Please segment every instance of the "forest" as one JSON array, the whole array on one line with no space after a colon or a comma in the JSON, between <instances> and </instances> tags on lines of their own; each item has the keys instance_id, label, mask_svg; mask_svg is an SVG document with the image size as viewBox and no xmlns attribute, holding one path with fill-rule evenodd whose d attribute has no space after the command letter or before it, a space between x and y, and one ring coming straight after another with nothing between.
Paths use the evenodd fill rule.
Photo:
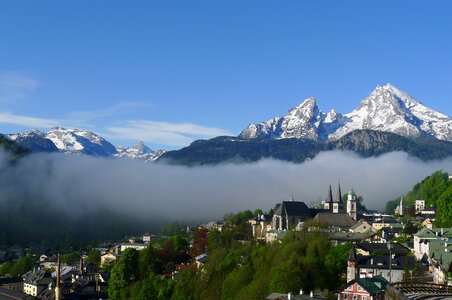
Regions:
<instances>
[{"instance_id":1,"label":"forest","mask_svg":"<svg viewBox=\"0 0 452 300\"><path fill-rule=\"evenodd\" d=\"M308 231L308 227L314 225L308 222L301 232L289 231L280 243L267 244L254 240L251 236L250 227L246 223L251 211L229 216L228 225L222 231L199 229L193 234L193 246L188 249L188 243L180 242L184 239L179 234L165 241L160 247L154 244L142 251L127 249L112 269L109 287L109 295L111 299L262 299L274 292L292 292L297 293L302 289L307 292L312 291L328 296L330 292L337 290L345 281L346 263L351 245L333 246L329 240L320 233ZM207 262L198 269L195 264L188 266L171 278L170 273L184 259L183 254L187 249L192 257L204 253L208 253Z\"/></svg>"}]
</instances>

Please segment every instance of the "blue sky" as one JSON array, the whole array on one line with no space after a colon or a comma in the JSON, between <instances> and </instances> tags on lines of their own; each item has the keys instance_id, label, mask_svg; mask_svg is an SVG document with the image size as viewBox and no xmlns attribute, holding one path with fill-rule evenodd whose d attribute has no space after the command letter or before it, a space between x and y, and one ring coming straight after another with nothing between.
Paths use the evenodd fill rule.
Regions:
<instances>
[{"instance_id":1,"label":"blue sky","mask_svg":"<svg viewBox=\"0 0 452 300\"><path fill-rule=\"evenodd\" d=\"M175 149L186 145L196 138L207 138L223 134L237 134L250 123L262 121L280 115L310 96L316 97L320 108L326 112L333 108L342 113L350 112L379 84L391 83L432 108L451 116L452 80L452 1L258 1L38 1L4 1L0 8L0 133L12 133L36 128L44 130L54 126L75 127L95 131L116 145L133 145L140 139L153 148Z\"/></svg>"}]
</instances>

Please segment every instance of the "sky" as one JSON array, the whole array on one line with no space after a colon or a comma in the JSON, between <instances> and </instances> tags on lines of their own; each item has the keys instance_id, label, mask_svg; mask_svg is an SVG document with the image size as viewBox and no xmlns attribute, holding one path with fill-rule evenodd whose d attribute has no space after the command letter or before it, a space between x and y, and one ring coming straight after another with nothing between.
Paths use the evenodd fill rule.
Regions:
<instances>
[{"instance_id":1,"label":"sky","mask_svg":"<svg viewBox=\"0 0 452 300\"><path fill-rule=\"evenodd\" d=\"M193 140L221 135L238 135L248 124L266 120L285 113L308 97L315 97L321 110L328 111L333 108L342 113L349 113L379 84L390 83L413 96L429 107L451 116L452 82L452 1L446 1L173 1L4 1L0 9L0 133L13 133L34 129L47 130L55 126L92 130L116 145L132 146L141 139L153 149L176 149L186 146Z\"/></svg>"}]
</instances>

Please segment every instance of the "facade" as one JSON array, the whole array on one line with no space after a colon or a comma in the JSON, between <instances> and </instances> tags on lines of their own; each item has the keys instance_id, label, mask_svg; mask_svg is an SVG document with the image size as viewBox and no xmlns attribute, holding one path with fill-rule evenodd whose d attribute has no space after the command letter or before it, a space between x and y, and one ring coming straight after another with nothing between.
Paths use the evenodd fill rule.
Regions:
<instances>
[{"instance_id":1,"label":"facade","mask_svg":"<svg viewBox=\"0 0 452 300\"><path fill-rule=\"evenodd\" d=\"M348 282L347 284L339 293L338 300L383 300L384 298L386 288L388 284L388 281L380 276L376 276L371 278L358 278Z\"/></svg>"},{"instance_id":2,"label":"facade","mask_svg":"<svg viewBox=\"0 0 452 300\"><path fill-rule=\"evenodd\" d=\"M425 200L415 200L415 212L418 213L424 210L425 208Z\"/></svg>"},{"instance_id":3,"label":"facade","mask_svg":"<svg viewBox=\"0 0 452 300\"><path fill-rule=\"evenodd\" d=\"M271 230L271 226L272 220L270 215L269 215L261 214L263 215L258 215L256 218L249 220L250 225L251 225L253 237L259 240L264 240L266 239L267 231Z\"/></svg>"},{"instance_id":4,"label":"facade","mask_svg":"<svg viewBox=\"0 0 452 300\"><path fill-rule=\"evenodd\" d=\"M100 266L103 267L108 264L112 262L116 262L117 259L121 256L115 253L107 253L101 256L101 261Z\"/></svg>"},{"instance_id":5,"label":"facade","mask_svg":"<svg viewBox=\"0 0 452 300\"><path fill-rule=\"evenodd\" d=\"M304 202L298 201L294 201L292 198L291 201L284 201L281 203L276 204L272 221L272 228L275 230L289 230L289 229L297 226L301 221L301 223L308 219L312 218L312 212Z\"/></svg>"},{"instance_id":6,"label":"facade","mask_svg":"<svg viewBox=\"0 0 452 300\"><path fill-rule=\"evenodd\" d=\"M342 201L342 197L340 184L339 182L337 195L335 200L333 199L333 195L331 186L330 184L329 188L326 201L323 201L323 206L324 210L330 211L335 214L344 212L344 204Z\"/></svg>"},{"instance_id":7,"label":"facade","mask_svg":"<svg viewBox=\"0 0 452 300\"><path fill-rule=\"evenodd\" d=\"M23 292L34 297L36 297L50 285L48 284L53 284L53 280L51 276L50 272L49 272L42 270L35 270L37 271L32 271L25 277L23 285Z\"/></svg>"}]
</instances>

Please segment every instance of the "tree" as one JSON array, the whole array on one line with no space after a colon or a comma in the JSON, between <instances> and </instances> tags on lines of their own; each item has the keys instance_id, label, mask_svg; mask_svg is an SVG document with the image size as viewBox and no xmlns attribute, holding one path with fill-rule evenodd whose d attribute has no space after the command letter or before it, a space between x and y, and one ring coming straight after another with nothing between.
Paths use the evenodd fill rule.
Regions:
<instances>
[{"instance_id":1,"label":"tree","mask_svg":"<svg viewBox=\"0 0 452 300\"><path fill-rule=\"evenodd\" d=\"M77 263L80 259L80 255L78 253L74 252L66 254L60 256L61 263L65 264L70 265Z\"/></svg>"},{"instance_id":2,"label":"tree","mask_svg":"<svg viewBox=\"0 0 452 300\"><path fill-rule=\"evenodd\" d=\"M101 253L99 250L93 249L89 252L89 253L85 260L86 262L91 263L97 266L99 266L101 261Z\"/></svg>"},{"instance_id":3,"label":"tree","mask_svg":"<svg viewBox=\"0 0 452 300\"><path fill-rule=\"evenodd\" d=\"M132 248L127 248L122 254L119 260L112 269L109 284L108 292L111 299L123 299L128 298L129 290L128 288L133 281L138 280L139 276L139 261L138 259L139 255L138 251Z\"/></svg>"}]
</instances>

